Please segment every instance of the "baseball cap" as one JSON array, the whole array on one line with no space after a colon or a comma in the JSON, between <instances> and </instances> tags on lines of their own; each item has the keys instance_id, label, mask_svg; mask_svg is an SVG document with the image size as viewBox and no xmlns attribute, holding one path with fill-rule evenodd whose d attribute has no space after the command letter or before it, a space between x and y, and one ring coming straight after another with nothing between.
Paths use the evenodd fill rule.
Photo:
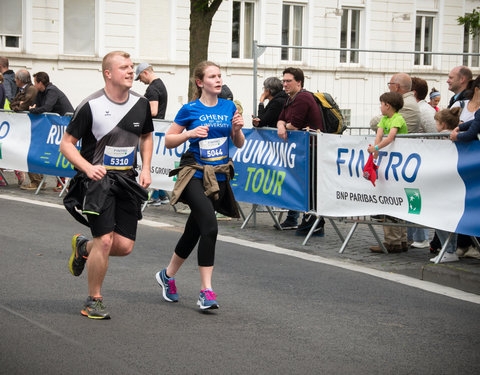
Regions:
<instances>
[{"instance_id":1,"label":"baseball cap","mask_svg":"<svg viewBox=\"0 0 480 375\"><path fill-rule=\"evenodd\" d=\"M150 67L151 67L151 65L147 63L143 62L144 63L141 63L137 66L135 75L134 80L138 80L141 73L146 69Z\"/></svg>"},{"instance_id":2,"label":"baseball cap","mask_svg":"<svg viewBox=\"0 0 480 375\"><path fill-rule=\"evenodd\" d=\"M226 84L225 83L222 87L220 94L219 93L218 98L230 100L233 100L233 94L232 92Z\"/></svg>"}]
</instances>

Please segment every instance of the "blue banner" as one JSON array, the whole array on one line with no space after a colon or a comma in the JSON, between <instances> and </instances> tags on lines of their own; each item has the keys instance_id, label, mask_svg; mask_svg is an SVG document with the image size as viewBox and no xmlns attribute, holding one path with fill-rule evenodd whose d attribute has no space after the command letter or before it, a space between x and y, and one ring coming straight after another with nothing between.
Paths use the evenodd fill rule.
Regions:
<instances>
[{"instance_id":1,"label":"blue banner","mask_svg":"<svg viewBox=\"0 0 480 375\"><path fill-rule=\"evenodd\" d=\"M463 214L459 221L456 233L472 234L476 236L480 236L480 226L479 222L480 218L480 170L479 166L480 162L480 142L476 141L470 142L455 142L458 152L458 172L465 184L465 205Z\"/></svg>"},{"instance_id":2,"label":"blue banner","mask_svg":"<svg viewBox=\"0 0 480 375\"><path fill-rule=\"evenodd\" d=\"M294 131L288 133L288 142L283 141L279 138L275 129L242 129L246 140L241 150L230 144L230 154L235 166L235 177L232 182L232 186L235 196L238 201L284 208L301 211L308 211L308 182L309 138L308 132Z\"/></svg>"},{"instance_id":3,"label":"blue banner","mask_svg":"<svg viewBox=\"0 0 480 375\"><path fill-rule=\"evenodd\" d=\"M28 154L28 171L37 173L53 175L64 177L72 177L76 174L71 163L59 152L59 146L64 132L71 118L62 116L50 115L34 115L30 114L29 116L31 123L31 141Z\"/></svg>"}]
</instances>

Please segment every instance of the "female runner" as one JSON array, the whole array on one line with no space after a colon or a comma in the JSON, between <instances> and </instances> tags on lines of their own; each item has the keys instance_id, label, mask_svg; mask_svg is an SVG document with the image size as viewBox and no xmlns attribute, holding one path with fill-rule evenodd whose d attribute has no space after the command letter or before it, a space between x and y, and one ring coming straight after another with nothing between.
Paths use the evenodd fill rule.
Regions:
<instances>
[{"instance_id":1,"label":"female runner","mask_svg":"<svg viewBox=\"0 0 480 375\"><path fill-rule=\"evenodd\" d=\"M164 300L177 303L178 297L174 277L182 265L198 242L198 261L201 283L201 290L197 304L202 310L219 308L215 294L212 289L212 277L214 265L215 247L218 229L216 217L216 212L233 217L239 217L237 207L229 181L233 176L233 164L229 159L229 143L231 139L236 147L242 147L245 140L242 130L244 122L232 101L218 98L222 88L222 79L219 66L209 61L202 61L195 69L193 78L197 89L196 99L181 108L166 135L165 142L167 148L174 148L189 140L189 149L182 155L180 167L171 172L170 175L178 174L171 201L172 205L180 200L188 205L191 211L186 224L184 232L178 243L168 266L156 274L157 281L162 286Z\"/></svg>"}]
</instances>

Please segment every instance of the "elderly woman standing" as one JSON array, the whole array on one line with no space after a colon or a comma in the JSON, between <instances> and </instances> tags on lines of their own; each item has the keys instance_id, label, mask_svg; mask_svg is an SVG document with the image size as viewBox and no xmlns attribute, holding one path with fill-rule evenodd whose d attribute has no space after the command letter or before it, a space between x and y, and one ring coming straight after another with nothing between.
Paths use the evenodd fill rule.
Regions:
<instances>
[{"instance_id":1,"label":"elderly woman standing","mask_svg":"<svg viewBox=\"0 0 480 375\"><path fill-rule=\"evenodd\" d=\"M278 118L283 108L285 102L288 96L283 89L283 85L281 80L275 77L269 77L264 82L264 90L260 98L260 101L258 107L258 116L252 119L253 126L258 127L269 127L276 128ZM264 107L264 101L268 99L268 104Z\"/></svg>"}]
</instances>

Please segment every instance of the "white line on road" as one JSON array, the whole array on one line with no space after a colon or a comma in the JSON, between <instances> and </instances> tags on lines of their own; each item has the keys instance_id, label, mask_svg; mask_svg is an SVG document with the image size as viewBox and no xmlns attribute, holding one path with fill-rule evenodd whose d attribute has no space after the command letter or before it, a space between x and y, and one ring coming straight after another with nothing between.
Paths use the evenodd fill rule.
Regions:
<instances>
[{"instance_id":1,"label":"white line on road","mask_svg":"<svg viewBox=\"0 0 480 375\"><path fill-rule=\"evenodd\" d=\"M475 294L466 292L456 289L403 275L374 269L339 260L332 259L300 252L283 248L269 244L263 244L222 235L218 235L218 239L222 241L234 244L253 248L264 251L293 257L309 261L337 267L344 269L369 275L412 287L453 298L478 304L480 304L480 296ZM3 195L0 194L1 199L24 202L48 207L64 209L63 205L48 203L25 198ZM140 225L144 225L152 227L163 228L173 227L173 225L144 219L139 222Z\"/></svg>"},{"instance_id":2,"label":"white line on road","mask_svg":"<svg viewBox=\"0 0 480 375\"><path fill-rule=\"evenodd\" d=\"M82 345L78 342L47 326L35 320L31 319L24 315L11 309L8 307L0 304L0 309L1 309L26 321L39 328L68 342L71 344L81 347Z\"/></svg>"},{"instance_id":3,"label":"white line on road","mask_svg":"<svg viewBox=\"0 0 480 375\"><path fill-rule=\"evenodd\" d=\"M478 304L480 304L480 296L475 294L466 292L449 287L418 279L403 275L389 272L382 271L351 263L339 260L332 259L300 252L279 247L274 245L268 244L255 243L250 241L227 236L219 235L218 239L225 242L250 247L268 252L294 257L305 260L337 267L353 271L384 279L430 292Z\"/></svg>"}]
</instances>

